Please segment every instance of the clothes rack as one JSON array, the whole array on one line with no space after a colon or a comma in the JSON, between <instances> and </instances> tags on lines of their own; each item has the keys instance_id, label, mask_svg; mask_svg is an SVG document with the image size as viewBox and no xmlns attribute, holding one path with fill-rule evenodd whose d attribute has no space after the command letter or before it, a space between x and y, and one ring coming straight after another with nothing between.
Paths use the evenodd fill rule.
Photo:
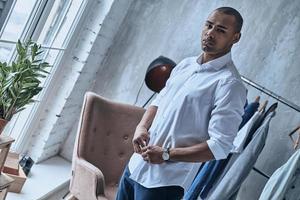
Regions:
<instances>
[{"instance_id":1,"label":"clothes rack","mask_svg":"<svg viewBox=\"0 0 300 200\"><path fill-rule=\"evenodd\" d=\"M262 92L275 99L291 108L296 111L300 112L300 106L299 106L292 102L286 99L279 95L278 95L264 87L256 83L249 79L244 76L241 76L242 80L247 84ZM257 172L259 174L268 179L271 177L267 175L263 172L255 167L253 167L253 170Z\"/></svg>"}]
</instances>

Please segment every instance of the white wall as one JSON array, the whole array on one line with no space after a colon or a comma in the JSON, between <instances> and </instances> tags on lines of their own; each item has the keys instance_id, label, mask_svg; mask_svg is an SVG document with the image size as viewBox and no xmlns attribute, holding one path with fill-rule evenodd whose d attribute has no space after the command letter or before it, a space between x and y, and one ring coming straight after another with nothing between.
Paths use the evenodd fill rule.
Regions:
<instances>
[{"instance_id":1,"label":"white wall","mask_svg":"<svg viewBox=\"0 0 300 200\"><path fill-rule=\"evenodd\" d=\"M47 98L41 102L41 106L35 121L37 122L29 130L32 134L31 141L28 145L26 151L37 163L55 155L58 154L68 135L71 131L79 117L84 94L88 90L90 90L95 82L97 71L106 55L108 49L112 43L115 35L126 13L131 1L113 0L89 0L89 3L77 28L75 36L72 38L67 50L57 72L54 80L53 80L47 93Z\"/></svg>"}]
</instances>

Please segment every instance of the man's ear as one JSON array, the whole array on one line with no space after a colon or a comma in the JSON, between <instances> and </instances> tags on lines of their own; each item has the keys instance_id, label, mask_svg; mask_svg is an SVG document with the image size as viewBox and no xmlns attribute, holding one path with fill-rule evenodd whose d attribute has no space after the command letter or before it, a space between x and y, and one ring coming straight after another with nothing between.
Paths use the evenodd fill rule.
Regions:
<instances>
[{"instance_id":1,"label":"man's ear","mask_svg":"<svg viewBox=\"0 0 300 200\"><path fill-rule=\"evenodd\" d=\"M235 33L234 37L233 44L237 43L240 39L241 37L241 33L239 32L240 33Z\"/></svg>"}]
</instances>

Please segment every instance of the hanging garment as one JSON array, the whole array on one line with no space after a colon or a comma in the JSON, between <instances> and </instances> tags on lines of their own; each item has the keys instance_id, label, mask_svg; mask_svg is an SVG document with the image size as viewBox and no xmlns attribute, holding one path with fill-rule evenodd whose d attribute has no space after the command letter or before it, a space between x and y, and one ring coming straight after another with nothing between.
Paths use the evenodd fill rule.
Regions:
<instances>
[{"instance_id":1,"label":"hanging garment","mask_svg":"<svg viewBox=\"0 0 300 200\"><path fill-rule=\"evenodd\" d=\"M207 196L210 190L213 186L217 179L222 173L228 162L230 161L232 154L228 154L230 155L225 159L216 161L217 160L212 161L211 165L213 165L213 167L211 171L210 175L207 181L206 185L205 185L200 193L200 197L203 199L205 199Z\"/></svg>"},{"instance_id":2,"label":"hanging garment","mask_svg":"<svg viewBox=\"0 0 300 200\"><path fill-rule=\"evenodd\" d=\"M257 119L251 128L251 129L248 134L247 137L247 138L244 144L244 150L246 147L250 142L257 129L259 128L267 116L277 108L278 104L279 103L275 103L271 105L266 112Z\"/></svg>"},{"instance_id":3,"label":"hanging garment","mask_svg":"<svg viewBox=\"0 0 300 200\"><path fill-rule=\"evenodd\" d=\"M209 191L212 186L212 185L215 180L222 172L225 167L231 156L231 154L230 153L227 159L226 159L215 161L217 160L209 161L202 165L203 166L201 170L200 169L192 184L187 192L184 197L184 200L195 200L198 198L199 194L201 198L205 198Z\"/></svg>"},{"instance_id":4,"label":"hanging garment","mask_svg":"<svg viewBox=\"0 0 300 200\"><path fill-rule=\"evenodd\" d=\"M239 152L243 150L242 145L243 145L245 149L246 147L252 139L253 135L257 129L261 124L268 114L272 112L277 108L278 104L279 103L275 103L271 105L265 113L263 109L259 114L259 116L255 119L254 123L250 126L251 128L247 130L249 132L242 132L240 133L245 134L243 138L242 134L241 137L242 138L244 139L240 141L244 142L239 144L240 148L239 149L235 149L238 150L235 152ZM235 200L238 194L240 187L236 189L236 191L230 198L230 200ZM237 139L239 142L239 139L238 138L234 138Z\"/></svg>"},{"instance_id":5,"label":"hanging garment","mask_svg":"<svg viewBox=\"0 0 300 200\"><path fill-rule=\"evenodd\" d=\"M245 150L239 154L234 155L232 160L234 160L233 164L227 168L229 169L216 186L214 190L208 195L207 199L212 200L227 200L232 199L232 196L236 195L236 192L239 188L242 183L246 178L250 172L254 165L265 144L265 141L268 133L270 120L275 114L274 110L266 117L262 125L258 128L249 144Z\"/></svg>"},{"instance_id":6,"label":"hanging garment","mask_svg":"<svg viewBox=\"0 0 300 200\"><path fill-rule=\"evenodd\" d=\"M217 179L221 175L229 160L232 154L228 154L230 155L225 159L219 160L213 160L202 164L202 168L198 172L192 184L189 188L184 197L184 199L189 200L193 200L197 199L199 195L204 199L207 195ZM240 125L241 130L239 131L235 140L235 144L234 152L239 152L243 149L243 145L246 139L248 133L250 129L253 124L258 118L262 113L256 112L258 108L259 104L258 102L252 102L245 107L245 112L242 118L243 118L242 123L245 123Z\"/></svg>"},{"instance_id":7,"label":"hanging garment","mask_svg":"<svg viewBox=\"0 0 300 200\"><path fill-rule=\"evenodd\" d=\"M258 114L257 118L256 116L254 117L253 122L250 126L247 127L250 129L246 129L245 125L243 128L245 128L244 130L240 132L240 137L236 137L235 140L235 147L236 147L233 151L238 152L236 153L243 151L243 145L245 149L246 147L246 146L251 140L253 136L253 134L261 124L268 114L276 109L278 105L278 103L275 103L271 105L265 113L263 109L261 112L257 112ZM240 187L236 190L236 191L230 198L230 200L235 200L238 194Z\"/></svg>"},{"instance_id":8,"label":"hanging garment","mask_svg":"<svg viewBox=\"0 0 300 200\"><path fill-rule=\"evenodd\" d=\"M262 117L263 113L259 112L256 112L253 116L242 128L238 133L233 142L234 148L232 151L234 153L238 153L243 151L245 142L252 127L255 123L256 121Z\"/></svg>"},{"instance_id":9,"label":"hanging garment","mask_svg":"<svg viewBox=\"0 0 300 200\"><path fill-rule=\"evenodd\" d=\"M242 121L239 128L240 129L249 121L258 109L259 105L260 105L259 102L253 102L249 104L245 107L245 112L243 116Z\"/></svg>"},{"instance_id":10,"label":"hanging garment","mask_svg":"<svg viewBox=\"0 0 300 200\"><path fill-rule=\"evenodd\" d=\"M260 200L274 200L272 199L281 200L300 200L300 150L299 148L285 164L276 170L266 184L263 190L259 199Z\"/></svg>"}]
</instances>

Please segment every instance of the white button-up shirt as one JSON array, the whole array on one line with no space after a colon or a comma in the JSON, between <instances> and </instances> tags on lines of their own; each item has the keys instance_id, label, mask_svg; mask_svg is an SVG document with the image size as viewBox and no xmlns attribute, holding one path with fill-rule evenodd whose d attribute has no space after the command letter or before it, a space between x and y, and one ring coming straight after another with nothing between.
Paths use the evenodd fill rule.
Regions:
<instances>
[{"instance_id":1,"label":"white button-up shirt","mask_svg":"<svg viewBox=\"0 0 300 200\"><path fill-rule=\"evenodd\" d=\"M150 138L149 145L156 145L164 147L186 147L205 142L207 143L214 156L217 160L226 158L233 147L233 140L237 133L242 117L244 105L246 101L246 89L242 82L241 78L232 61L230 52L228 54L203 64L197 63L197 57L190 57L183 60L173 69L164 89L163 88L154 101L150 104L158 107L157 113L149 130ZM148 188L175 185L180 186L187 190L194 178L200 166L201 162L175 162L171 161L160 164L152 164L145 162L140 154L134 153L129 162L130 178Z\"/></svg>"}]
</instances>

